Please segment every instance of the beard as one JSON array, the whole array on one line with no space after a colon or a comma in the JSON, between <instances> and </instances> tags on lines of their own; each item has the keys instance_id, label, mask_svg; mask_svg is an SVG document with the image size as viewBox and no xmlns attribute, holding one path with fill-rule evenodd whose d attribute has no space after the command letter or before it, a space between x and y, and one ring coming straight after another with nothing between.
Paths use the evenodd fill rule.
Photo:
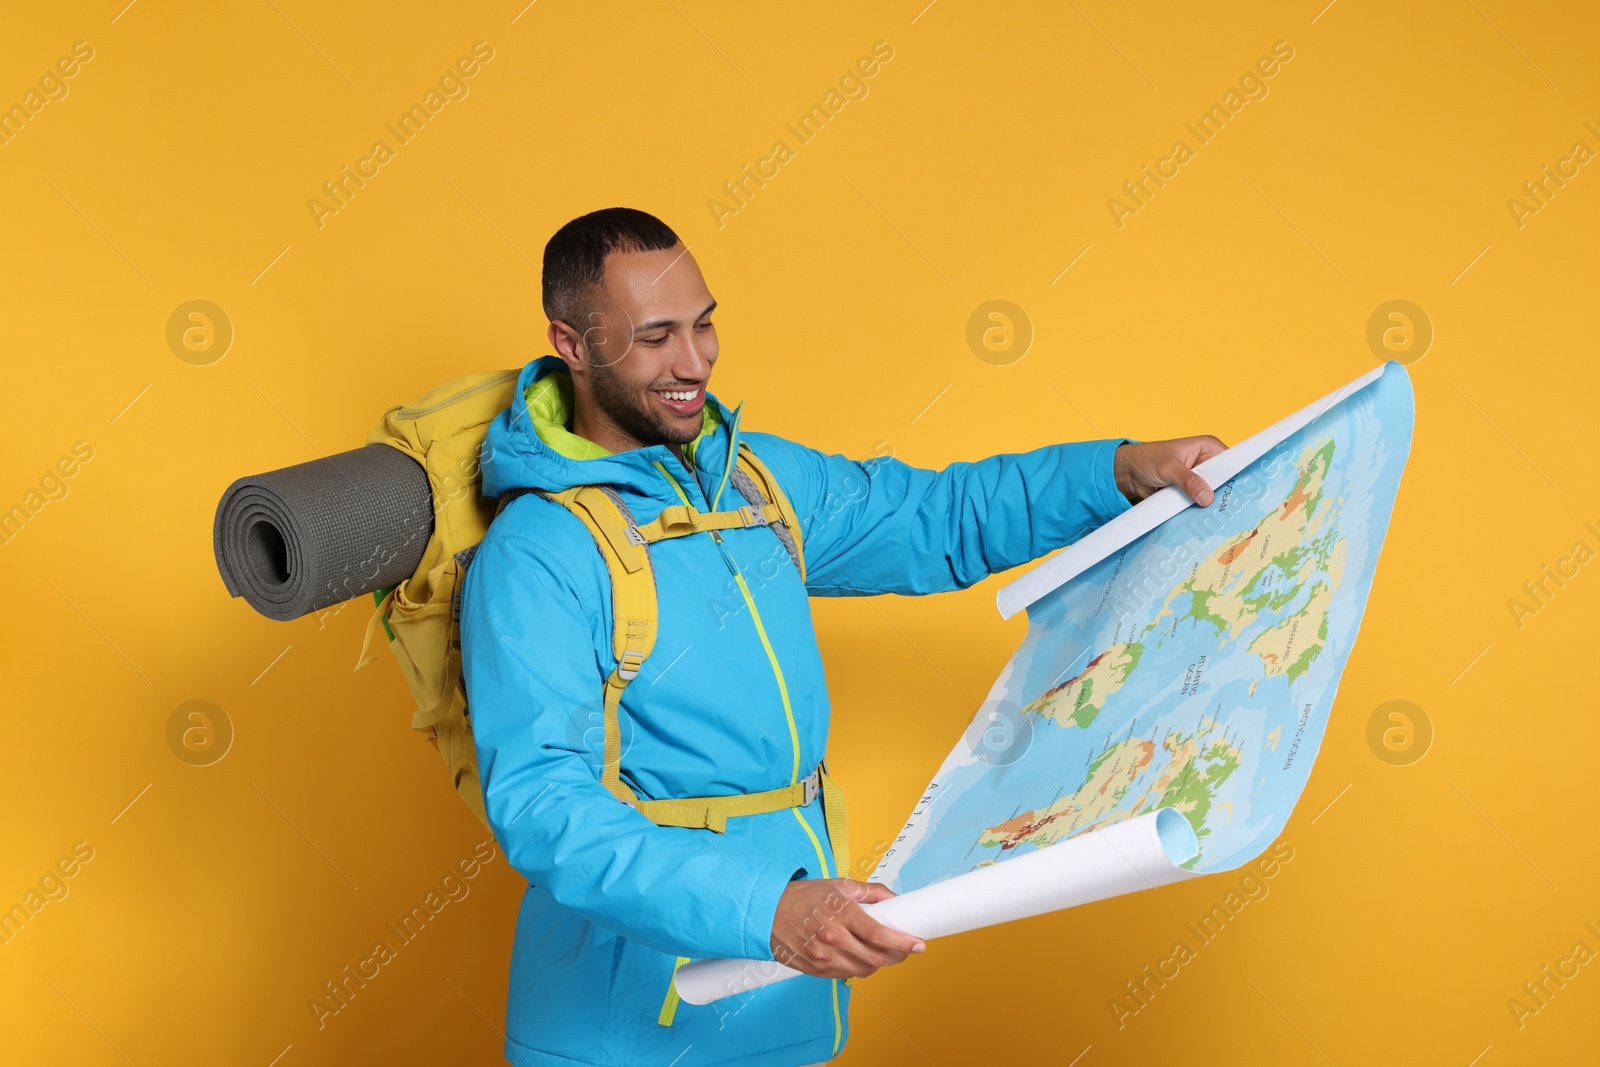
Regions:
<instances>
[{"instance_id":1,"label":"beard","mask_svg":"<svg viewBox=\"0 0 1600 1067\"><path fill-rule=\"evenodd\" d=\"M692 426L682 427L674 424L662 410L658 409L646 398L635 392L616 369L616 364L602 364L590 362L590 377L593 395L598 407L618 428L646 446L658 444L681 445L694 440L700 432L702 421L698 418Z\"/></svg>"}]
</instances>

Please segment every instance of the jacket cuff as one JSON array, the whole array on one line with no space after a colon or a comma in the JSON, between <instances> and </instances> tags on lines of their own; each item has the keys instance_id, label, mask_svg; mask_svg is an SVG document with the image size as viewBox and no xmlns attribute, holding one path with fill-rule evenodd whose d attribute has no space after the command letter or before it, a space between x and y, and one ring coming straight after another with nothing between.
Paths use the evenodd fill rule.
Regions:
<instances>
[{"instance_id":1,"label":"jacket cuff","mask_svg":"<svg viewBox=\"0 0 1600 1067\"><path fill-rule=\"evenodd\" d=\"M1093 505L1099 513L1096 525L1103 524L1128 509L1133 505L1118 487L1115 477L1115 451L1121 445L1127 443L1142 443L1130 438L1119 438L1100 441L1092 463L1095 486L1093 494Z\"/></svg>"},{"instance_id":2,"label":"jacket cuff","mask_svg":"<svg viewBox=\"0 0 1600 1067\"><path fill-rule=\"evenodd\" d=\"M805 869L794 867L791 861L772 861L763 865L754 878L754 888L746 910L743 927L744 958L769 962L776 959L770 946L779 899L792 880L805 873Z\"/></svg>"}]
</instances>

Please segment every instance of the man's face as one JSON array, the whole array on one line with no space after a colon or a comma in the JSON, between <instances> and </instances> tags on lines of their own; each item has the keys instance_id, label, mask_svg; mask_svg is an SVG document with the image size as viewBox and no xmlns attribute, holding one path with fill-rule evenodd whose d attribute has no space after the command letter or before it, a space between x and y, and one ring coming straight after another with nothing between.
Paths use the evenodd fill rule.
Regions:
<instances>
[{"instance_id":1,"label":"man's face","mask_svg":"<svg viewBox=\"0 0 1600 1067\"><path fill-rule=\"evenodd\" d=\"M587 357L573 372L586 378L594 405L615 428L641 445L683 444L695 439L701 428L706 386L718 354L718 340L711 317L715 302L693 257L680 244L663 251L613 253L607 258L604 294L588 325L570 324L582 333L578 351Z\"/></svg>"}]
</instances>

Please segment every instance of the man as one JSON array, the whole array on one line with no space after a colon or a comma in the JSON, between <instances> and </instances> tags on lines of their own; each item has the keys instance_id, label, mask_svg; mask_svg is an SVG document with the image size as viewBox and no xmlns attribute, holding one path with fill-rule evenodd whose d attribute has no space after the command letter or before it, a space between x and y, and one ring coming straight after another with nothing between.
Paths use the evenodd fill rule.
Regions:
<instances>
[{"instance_id":1,"label":"man","mask_svg":"<svg viewBox=\"0 0 1600 1067\"><path fill-rule=\"evenodd\" d=\"M648 546L659 600L656 645L621 696L621 777L640 800L749 794L793 786L820 764L828 737L829 701L807 597L955 590L1068 544L1162 486L1176 483L1204 506L1212 491L1190 468L1224 447L1212 436L1143 444L1117 440L1062 444L925 471L888 458L862 464L753 431L706 390L719 354L711 294L695 261L666 224L644 212L614 207L577 218L557 232L544 250L542 296L554 352L523 367L511 406L492 423L482 453L483 493L606 485L640 526L677 504L712 513L745 506L728 486L741 440L766 466L798 516L799 553L792 558L777 525L755 525L662 540ZM849 880L830 851L825 800L728 818L724 830L658 824L601 782L601 685L616 670L610 576L594 536L574 512L536 492L520 492L500 511L467 570L461 611L463 660L488 817L509 860L531 883L522 901L513 953L505 1052L517 1067L582 1064L755 1064L791 1067L836 1056L847 1035L849 980L924 950L921 941L873 922L858 904L890 897L888 888ZM778 959L810 975L702 1007L679 1005L670 980L683 957ZM795 376L823 402L862 404L836 369L820 363Z\"/></svg>"}]
</instances>

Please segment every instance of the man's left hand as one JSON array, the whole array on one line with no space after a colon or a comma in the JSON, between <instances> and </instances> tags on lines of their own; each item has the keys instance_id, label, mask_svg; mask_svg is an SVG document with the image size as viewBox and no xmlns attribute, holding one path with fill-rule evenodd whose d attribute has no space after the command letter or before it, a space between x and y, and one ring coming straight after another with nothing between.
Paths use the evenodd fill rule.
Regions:
<instances>
[{"instance_id":1,"label":"man's left hand","mask_svg":"<svg viewBox=\"0 0 1600 1067\"><path fill-rule=\"evenodd\" d=\"M1171 440L1120 445L1114 452L1114 472L1117 486L1130 501L1136 503L1164 486L1177 484L1199 505L1208 506L1215 496L1204 478L1194 472L1193 467L1225 450L1227 446L1215 436L1202 435Z\"/></svg>"}]
</instances>

